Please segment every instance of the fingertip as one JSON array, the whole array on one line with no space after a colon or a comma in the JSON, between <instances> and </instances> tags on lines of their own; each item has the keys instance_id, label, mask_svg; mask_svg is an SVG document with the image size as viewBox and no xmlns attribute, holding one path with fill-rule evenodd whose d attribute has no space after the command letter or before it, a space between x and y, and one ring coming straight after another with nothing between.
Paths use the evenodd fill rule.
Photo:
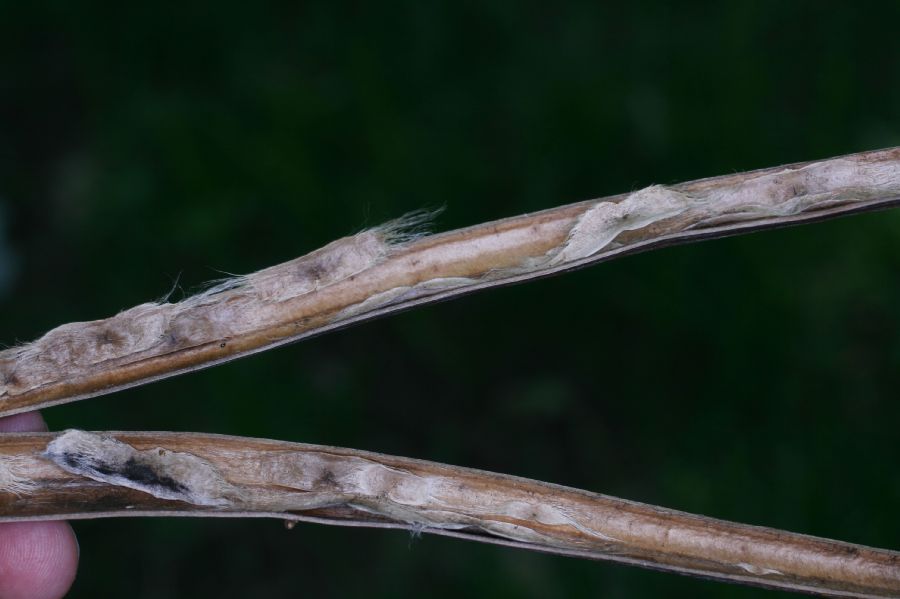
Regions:
<instances>
[{"instance_id":1,"label":"fingertip","mask_svg":"<svg viewBox=\"0 0 900 599\"><path fill-rule=\"evenodd\" d=\"M78 562L78 547L73 530L67 522L15 522L0 524L0 597L7 599L59 599L65 595L74 581Z\"/></svg>"},{"instance_id":2,"label":"fingertip","mask_svg":"<svg viewBox=\"0 0 900 599\"><path fill-rule=\"evenodd\" d=\"M0 524L0 596L4 599L59 599L65 595L74 581L78 562L78 544L71 526L65 522L12 522ZM47 428L39 412L27 412L0 419L0 432L43 431Z\"/></svg>"},{"instance_id":3,"label":"fingertip","mask_svg":"<svg viewBox=\"0 0 900 599\"><path fill-rule=\"evenodd\" d=\"M43 431L47 430L46 424L39 412L26 412L7 417L0 418L0 432L24 432Z\"/></svg>"}]
</instances>

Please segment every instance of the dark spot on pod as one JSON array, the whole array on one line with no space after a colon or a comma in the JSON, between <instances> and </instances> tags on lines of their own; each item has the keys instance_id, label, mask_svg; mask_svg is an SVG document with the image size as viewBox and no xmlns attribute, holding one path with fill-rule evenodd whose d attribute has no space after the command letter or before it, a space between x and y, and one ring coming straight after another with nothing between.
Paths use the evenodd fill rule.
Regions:
<instances>
[{"instance_id":1,"label":"dark spot on pod","mask_svg":"<svg viewBox=\"0 0 900 599\"><path fill-rule=\"evenodd\" d=\"M69 453L65 453L62 457L63 462L70 467L74 469L79 469L83 462L83 456L79 454Z\"/></svg>"},{"instance_id":2,"label":"dark spot on pod","mask_svg":"<svg viewBox=\"0 0 900 599\"><path fill-rule=\"evenodd\" d=\"M21 382L14 372L4 372L0 373L0 377L5 385L13 386L17 385Z\"/></svg>"},{"instance_id":3,"label":"dark spot on pod","mask_svg":"<svg viewBox=\"0 0 900 599\"><path fill-rule=\"evenodd\" d=\"M806 186L801 184L796 184L791 187L791 197L796 197L806 195L808 190Z\"/></svg>"},{"instance_id":4,"label":"dark spot on pod","mask_svg":"<svg viewBox=\"0 0 900 599\"><path fill-rule=\"evenodd\" d=\"M106 476L110 476L120 474L119 470L113 466L103 462L95 461L88 464L87 468L92 470L99 474ZM85 461L83 459L81 462L84 468Z\"/></svg>"},{"instance_id":5,"label":"dark spot on pod","mask_svg":"<svg viewBox=\"0 0 900 599\"><path fill-rule=\"evenodd\" d=\"M122 342L122 336L117 332L109 328L105 328L96 333L96 341L101 345L120 345Z\"/></svg>"},{"instance_id":6,"label":"dark spot on pod","mask_svg":"<svg viewBox=\"0 0 900 599\"><path fill-rule=\"evenodd\" d=\"M336 479L334 474L332 470L325 468L321 473L316 480L315 486L319 487L318 486L330 488L334 488L336 485Z\"/></svg>"},{"instance_id":7,"label":"dark spot on pod","mask_svg":"<svg viewBox=\"0 0 900 599\"><path fill-rule=\"evenodd\" d=\"M317 262L310 264L301 264L297 269L296 274L299 279L306 280L312 279L315 280L320 280L326 273L326 272L323 266Z\"/></svg>"},{"instance_id":8,"label":"dark spot on pod","mask_svg":"<svg viewBox=\"0 0 900 599\"><path fill-rule=\"evenodd\" d=\"M139 462L133 458L129 458L122 467L118 474L133 482L149 486L161 487L176 493L184 493L188 490L184 485L180 483L168 476L158 474L152 466L145 464Z\"/></svg>"}]
</instances>

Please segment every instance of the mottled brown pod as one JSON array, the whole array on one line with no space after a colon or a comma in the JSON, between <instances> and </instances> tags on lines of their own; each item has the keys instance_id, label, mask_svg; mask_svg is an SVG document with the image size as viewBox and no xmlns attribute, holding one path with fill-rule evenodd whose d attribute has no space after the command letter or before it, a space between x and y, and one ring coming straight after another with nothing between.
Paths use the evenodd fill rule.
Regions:
<instances>
[{"instance_id":1,"label":"mottled brown pod","mask_svg":"<svg viewBox=\"0 0 900 599\"><path fill-rule=\"evenodd\" d=\"M900 553L713 519L517 477L356 450L254 439L187 433L92 433L73 430L62 433L0 435L0 520L103 517L137 515L179 515L233 517L258 516L346 525L402 528L585 558L609 560L754 585L848 597L896 597L900 592ZM4 489L1 481L19 481Z\"/></svg>"}]
</instances>

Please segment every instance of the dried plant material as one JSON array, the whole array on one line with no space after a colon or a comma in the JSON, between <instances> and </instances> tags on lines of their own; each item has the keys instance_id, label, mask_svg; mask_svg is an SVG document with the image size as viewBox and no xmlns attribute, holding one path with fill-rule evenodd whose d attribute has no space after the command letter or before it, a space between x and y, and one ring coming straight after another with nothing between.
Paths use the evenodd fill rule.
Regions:
<instances>
[{"instance_id":1,"label":"dried plant material","mask_svg":"<svg viewBox=\"0 0 900 599\"><path fill-rule=\"evenodd\" d=\"M44 456L68 472L94 480L138 490L162 499L175 500L202 506L229 506L239 495L239 490L224 480L220 473L207 462L191 454L169 451L160 447L140 451L111 437L77 430L70 430L57 437L47 445Z\"/></svg>"},{"instance_id":2,"label":"dried plant material","mask_svg":"<svg viewBox=\"0 0 900 599\"><path fill-rule=\"evenodd\" d=\"M0 521L140 515L258 516L346 525L403 528L566 555L614 561L749 584L842 597L900 597L900 553L722 521L519 478L360 451L210 435L167 433L94 433L72 430L59 434L0 434ZM422 231L428 217L424 212L332 243L306 256L248 275L225 280L182 302L142 304L108 319L64 325L27 344L0 352L0 415L81 399L207 366L416 305L492 287L541 277L655 247L900 205L900 148L896 148L670 186L653 186L632 193L429 236Z\"/></svg>"},{"instance_id":3,"label":"dried plant material","mask_svg":"<svg viewBox=\"0 0 900 599\"><path fill-rule=\"evenodd\" d=\"M50 331L35 342L0 352L0 400L12 394L28 392L59 380L60 372L66 372L66 378L76 379L125 361L137 362L265 329L279 323L279 304L351 277L383 261L394 249L416 238L413 232L422 225L423 215L416 215L336 241L306 256L251 274L222 281L199 294L177 303L146 303L122 312L111 318L97 321L66 324Z\"/></svg>"},{"instance_id":4,"label":"dried plant material","mask_svg":"<svg viewBox=\"0 0 900 599\"><path fill-rule=\"evenodd\" d=\"M32 492L38 487L29 477L29 460L20 456L0 456L0 493L6 493L21 496Z\"/></svg>"},{"instance_id":5,"label":"dried plant material","mask_svg":"<svg viewBox=\"0 0 900 599\"><path fill-rule=\"evenodd\" d=\"M0 436L0 464L18 459L22 471L30 473L27 492L17 495L0 488L0 520L29 520L51 518L88 518L128 515L258 516L346 525L402 528L573 556L615 561L736 582L843 597L890 597L900 595L900 553L707 518L564 487L504 475L348 449L189 433L93 433L69 431L64 433L12 434Z\"/></svg>"},{"instance_id":6,"label":"dried plant material","mask_svg":"<svg viewBox=\"0 0 900 599\"><path fill-rule=\"evenodd\" d=\"M31 343L0 352L0 416L98 395L201 368L402 309L483 289L545 276L650 248L886 207L900 203L900 149L894 148L820 161L702 180L673 186L653 186L625 195L571 205L442 234L422 235L423 214L333 242L319 250L286 263L223 282L202 293L178 303L143 304L108 319L63 325Z\"/></svg>"},{"instance_id":7,"label":"dried plant material","mask_svg":"<svg viewBox=\"0 0 900 599\"><path fill-rule=\"evenodd\" d=\"M692 198L688 195L660 185L655 185L630 194L624 199L618 202L598 202L581 216L572 228L565 242L557 249L552 250L550 264L559 265L590 257L609 245L620 233L641 229L660 221L680 215L686 211L693 205L699 205L701 200Z\"/></svg>"}]
</instances>

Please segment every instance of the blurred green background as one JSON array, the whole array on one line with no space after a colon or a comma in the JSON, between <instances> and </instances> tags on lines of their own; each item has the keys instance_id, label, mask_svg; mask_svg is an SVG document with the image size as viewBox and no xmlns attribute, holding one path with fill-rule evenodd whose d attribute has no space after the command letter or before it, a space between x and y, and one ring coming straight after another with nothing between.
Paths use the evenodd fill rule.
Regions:
<instances>
[{"instance_id":1,"label":"blurred green background","mask_svg":"<svg viewBox=\"0 0 900 599\"><path fill-rule=\"evenodd\" d=\"M443 230L636 188L900 144L900 4L843 3L837 12L812 2L657 3L431 2L393 3L3 3L0 7L0 341L26 341L62 322L100 318L174 290L176 299L223 272L244 273L297 256L338 237L417 208L447 206L436 227ZM642 254L557 278L480 294L385 319L194 374L47 411L50 428L210 431L354 447L516 474L712 516L900 549L900 407L900 210ZM71 597L487 596L492 597L777 597L777 593L640 570L400 532L301 525L288 533L279 521L121 519L76 523L83 560Z\"/></svg>"}]
</instances>

